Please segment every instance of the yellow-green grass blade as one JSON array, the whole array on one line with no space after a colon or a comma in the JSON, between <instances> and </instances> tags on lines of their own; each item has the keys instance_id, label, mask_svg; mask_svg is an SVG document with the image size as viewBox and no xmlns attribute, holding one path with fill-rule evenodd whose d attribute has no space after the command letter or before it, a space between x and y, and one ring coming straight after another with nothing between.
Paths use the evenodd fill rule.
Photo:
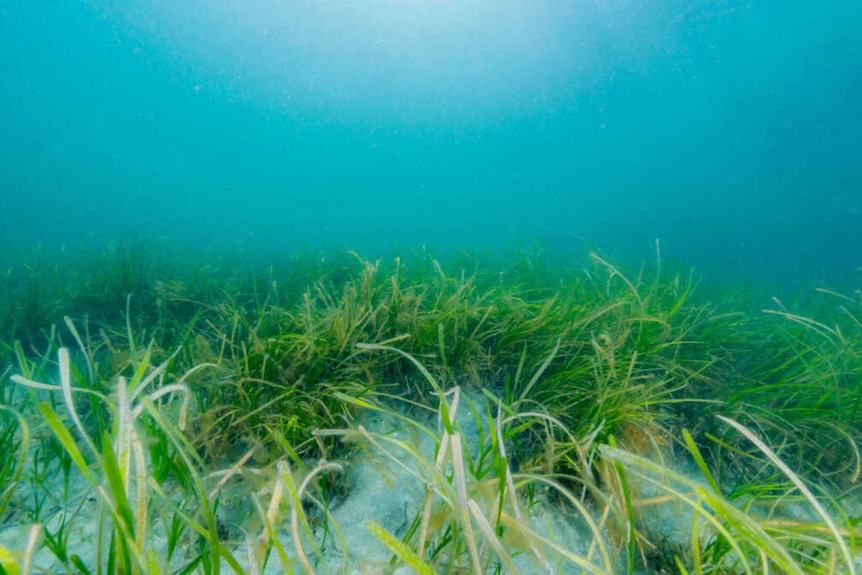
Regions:
<instances>
[{"instance_id":1,"label":"yellow-green grass blade","mask_svg":"<svg viewBox=\"0 0 862 575\"><path fill-rule=\"evenodd\" d=\"M552 351L545 360L519 395L518 402L522 401L528 397L533 388L547 369L559 351L561 344L561 338L558 337L555 345Z\"/></svg>"},{"instance_id":2,"label":"yellow-green grass blade","mask_svg":"<svg viewBox=\"0 0 862 575\"><path fill-rule=\"evenodd\" d=\"M475 574L482 575L483 568L469 513L469 507L467 493L466 479L462 449L461 437L460 433L455 433L450 436L455 487L459 503L458 507L461 517L462 527L471 557Z\"/></svg>"},{"instance_id":3,"label":"yellow-green grass blade","mask_svg":"<svg viewBox=\"0 0 862 575\"><path fill-rule=\"evenodd\" d=\"M61 391L66 407L82 438L95 456L99 453L90 437L79 419L72 397L73 392L92 395L109 404L108 398L102 394L88 389L73 387L71 383L71 370L69 353L67 348L59 348L58 357L61 385L44 384L14 373L11 377L12 381L20 385L35 389L40 389L48 391ZM71 438L67 431L66 434Z\"/></svg>"},{"instance_id":4,"label":"yellow-green grass blade","mask_svg":"<svg viewBox=\"0 0 862 575\"><path fill-rule=\"evenodd\" d=\"M395 352L408 360L416 367L429 383L440 399L440 407L442 419L447 432L451 433L453 432L449 408L442 388L427 368L413 356L395 347L384 345L369 343L357 343L356 347L361 350L371 350Z\"/></svg>"},{"instance_id":5,"label":"yellow-green grass blade","mask_svg":"<svg viewBox=\"0 0 862 575\"><path fill-rule=\"evenodd\" d=\"M285 573L289 575L294 574L293 563L288 556L287 552L277 535L278 530L277 526L281 521L281 512L286 484L280 477L276 477L267 509L263 508L261 502L257 497L253 497L252 501L263 522L262 532L253 543L253 549L249 551L249 555L255 554L260 562L268 551L268 546L274 548L282 564ZM345 562L347 557L345 552Z\"/></svg>"},{"instance_id":6,"label":"yellow-green grass blade","mask_svg":"<svg viewBox=\"0 0 862 575\"><path fill-rule=\"evenodd\" d=\"M140 565L144 566L142 550L135 541L134 523L134 514L129 503L117 458L112 447L110 438L106 431L102 441L103 450L102 459L102 467L105 474L110 492L105 491L101 485L98 491L102 494L116 523L115 540L118 546L117 550L121 559L121 565L126 563L129 558L127 554L131 552Z\"/></svg>"},{"instance_id":7,"label":"yellow-green grass blade","mask_svg":"<svg viewBox=\"0 0 862 575\"><path fill-rule=\"evenodd\" d=\"M401 561L420 575L435 575L435 570L409 547L376 522L370 520L365 523L366 527L372 534L377 539L385 546Z\"/></svg>"},{"instance_id":8,"label":"yellow-green grass blade","mask_svg":"<svg viewBox=\"0 0 862 575\"><path fill-rule=\"evenodd\" d=\"M198 470L206 467L189 441L174 425L164 418L162 414L148 398L144 397L142 400L148 413L155 421L175 446L178 454L184 461L194 485L195 492L201 503L202 511L206 524L206 528L195 529L213 546L212 562L208 567L209 575L219 575L220 569L220 558L223 558L237 574L243 571L239 563L220 541L217 520L208 497L208 491ZM193 526L198 525L178 509L174 507L175 512L181 513L187 524ZM166 502L170 503L170 498L163 496ZM150 482L151 486L158 485L154 482Z\"/></svg>"},{"instance_id":9,"label":"yellow-green grass blade","mask_svg":"<svg viewBox=\"0 0 862 575\"><path fill-rule=\"evenodd\" d=\"M552 550L557 553L562 557L581 568L584 572L593 575L614 575L617 570L613 567L607 566L603 567L596 565L572 552L571 550L557 542L546 538L539 535L529 529L522 523L509 515L505 514L502 518L503 525L511 529L516 530L523 536L531 541L532 546L538 544Z\"/></svg>"},{"instance_id":10,"label":"yellow-green grass blade","mask_svg":"<svg viewBox=\"0 0 862 575\"><path fill-rule=\"evenodd\" d=\"M98 451L83 425L78 415L72 395L73 391L71 376L71 363L68 348L62 347L58 351L58 358L60 373L61 387L66 407L85 442L86 442L95 455Z\"/></svg>"},{"instance_id":11,"label":"yellow-green grass blade","mask_svg":"<svg viewBox=\"0 0 862 575\"><path fill-rule=\"evenodd\" d=\"M500 562L505 567L508 574L517 575L519 572L511 558L488 520L475 500L471 499L468 502L469 509L473 517L483 534L485 542L491 546Z\"/></svg>"},{"instance_id":12,"label":"yellow-green grass blade","mask_svg":"<svg viewBox=\"0 0 862 575\"><path fill-rule=\"evenodd\" d=\"M0 544L0 568L1 566L7 575L22 575L21 567L19 562L7 548Z\"/></svg>"},{"instance_id":13,"label":"yellow-green grass blade","mask_svg":"<svg viewBox=\"0 0 862 575\"><path fill-rule=\"evenodd\" d=\"M30 439L29 428L25 417L15 410L6 406L0 405L0 410L9 412L18 420L19 428L21 432L21 443L19 447L18 459L16 464L15 471L9 481L9 484L0 496L0 517L3 517L6 509L13 496L15 489L19 482L24 469L29 451L29 443Z\"/></svg>"},{"instance_id":14,"label":"yellow-green grass blade","mask_svg":"<svg viewBox=\"0 0 862 575\"><path fill-rule=\"evenodd\" d=\"M813 494L798 475L791 470L787 464L776 455L774 451L770 448L757 436L750 430L738 422L724 416L716 415L719 419L742 434L767 456L772 463L781 470L803 495L830 530L840 550L850 575L857 575L855 560L845 540L832 518L827 512L820 502Z\"/></svg>"},{"instance_id":15,"label":"yellow-green grass blade","mask_svg":"<svg viewBox=\"0 0 862 575\"><path fill-rule=\"evenodd\" d=\"M103 438L103 453L102 458L103 470L107 479L116 513L121 519L126 530L134 537L134 516L127 496L125 483L117 457L111 445L110 438L106 432Z\"/></svg>"},{"instance_id":16,"label":"yellow-green grass blade","mask_svg":"<svg viewBox=\"0 0 862 575\"><path fill-rule=\"evenodd\" d=\"M90 355L90 351L85 344L83 339L77 329L72 320L69 316L64 316L64 321L69 329L83 354L87 365L89 379L92 383L95 379L95 373Z\"/></svg>"},{"instance_id":17,"label":"yellow-green grass blade","mask_svg":"<svg viewBox=\"0 0 862 575\"><path fill-rule=\"evenodd\" d=\"M631 488L623 464L619 461L614 461L614 467L617 473L617 477L622 491L626 517L626 540L627 572L629 575L633 574L636 550L635 514L632 499ZM616 447L616 443L613 436L609 436L609 442L612 447Z\"/></svg>"},{"instance_id":18,"label":"yellow-green grass blade","mask_svg":"<svg viewBox=\"0 0 862 575\"><path fill-rule=\"evenodd\" d=\"M287 462L283 460L276 463L279 476L287 488L291 509L291 533L293 538L295 550L306 572L314 574L314 570L305 551L302 539L303 532L307 536L314 548L315 554L320 552L314 544L312 531L302 505L302 495L301 486L297 485Z\"/></svg>"},{"instance_id":19,"label":"yellow-green grass blade","mask_svg":"<svg viewBox=\"0 0 862 575\"><path fill-rule=\"evenodd\" d=\"M97 483L83 455L68 430L64 422L62 422L57 414L50 405L42 402L37 404L37 408L45 421L53 432L62 445L65 450L90 483L96 485Z\"/></svg>"},{"instance_id":20,"label":"yellow-green grass blade","mask_svg":"<svg viewBox=\"0 0 862 575\"><path fill-rule=\"evenodd\" d=\"M26 544L24 550L11 550L0 544L0 568L4 569L7 575L29 575L31 571L33 556L44 526L38 523L30 527ZM19 558L23 554L23 559Z\"/></svg>"},{"instance_id":21,"label":"yellow-green grass blade","mask_svg":"<svg viewBox=\"0 0 862 575\"><path fill-rule=\"evenodd\" d=\"M692 455L700 471L712 490L717 495L721 496L721 490L715 478L709 468L689 431L686 429L682 430L684 440L689 451Z\"/></svg>"},{"instance_id":22,"label":"yellow-green grass blade","mask_svg":"<svg viewBox=\"0 0 862 575\"><path fill-rule=\"evenodd\" d=\"M768 557L779 567L789 574L805 575L801 567L792 557L786 548L771 536L757 520L734 506L723 497L705 489L695 481L647 459L617 448L603 445L599 449L603 456L612 460L621 462L639 478L655 486L687 504L697 513L701 514L725 539L742 562L746 573L751 573L748 556L743 550L739 540L739 536L754 545L763 557ZM665 483L669 479L691 490L691 493L684 493L673 488ZM735 536L723 525L723 520L740 535ZM652 475L640 472L639 470L648 470ZM704 508L702 502L707 505L708 509Z\"/></svg>"}]
</instances>

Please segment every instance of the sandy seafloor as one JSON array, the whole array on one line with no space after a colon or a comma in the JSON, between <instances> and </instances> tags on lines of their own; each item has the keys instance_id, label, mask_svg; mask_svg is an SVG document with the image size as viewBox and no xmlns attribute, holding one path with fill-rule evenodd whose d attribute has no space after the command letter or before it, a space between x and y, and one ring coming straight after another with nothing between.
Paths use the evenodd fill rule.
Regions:
<instances>
[{"instance_id":1,"label":"sandy seafloor","mask_svg":"<svg viewBox=\"0 0 862 575\"><path fill-rule=\"evenodd\" d=\"M305 549L317 571L323 573L393 573L390 561L392 555L364 525L370 519L400 537L423 505L425 497L423 481L392 462L390 458L372 448L344 465L349 489L343 499L333 501L329 509L343 536L349 558L346 562L341 546L329 535L320 561L316 563L307 543ZM47 530L56 531L66 513L69 554L78 554L88 567L95 565L99 504L91 488L82 475L73 470L68 507L64 509L56 500L62 492L62 474L58 472L49 488L51 492L43 513ZM248 567L244 533L259 534L261 521L248 496L251 489L234 480L223 491L218 516L228 533L228 547L243 566ZM533 530L581 556L587 553L591 536L585 526L550 506L540 503L527 510ZM15 506L0 529L0 543L15 552L25 549L31 526L22 508L30 502L20 500L30 496L31 489L25 477L17 489ZM372 433L389 433L394 438L411 443L431 461L434 456L434 441L430 436L406 428L397 429L398 422L374 413L362 423ZM462 396L458 415L465 445L474 451L479 441L478 427ZM62 573L66 570L48 550L43 548L34 555L33 569L37 572ZM283 513L279 538L291 559L296 559L288 513ZM166 553L166 539L160 522L151 522L156 533L149 543L161 557ZM540 568L532 557L523 553L514 558L516 565L526 573L538 572ZM274 551L262 572L273 574L286 572ZM173 556L171 569L180 569L193 556L181 549ZM411 457L392 448L389 453L403 458L404 463L419 471L419 466L411 464ZM565 567L555 566L557 573L581 573L570 564ZM257 492L263 508L268 504L270 494ZM412 568L396 566L395 573L412 573ZM481 395L468 399L476 405L485 400ZM430 418L424 424L434 429L437 422ZM319 543L324 532L317 528L315 536ZM298 562L291 566L297 572L303 572ZM224 572L232 572L224 562Z\"/></svg>"},{"instance_id":2,"label":"sandy seafloor","mask_svg":"<svg viewBox=\"0 0 862 575\"><path fill-rule=\"evenodd\" d=\"M392 555L364 525L371 519L400 538L423 504L425 494L422 480L397 465L375 448L370 448L361 456L344 463L349 489L344 497L331 502L330 511L344 538L348 560L339 544L328 535L321 557L315 558L307 541L305 549L317 573L378 574L392 573L403 575L415 572L403 564L390 565ZM67 513L68 552L78 554L89 568L95 565L99 505L90 486L78 472L71 481L69 504L65 509L49 497L44 514L46 527L54 532ZM218 516L228 535L227 547L248 571L245 532L255 536L261 532L259 514L253 508L249 494L253 489L233 480L223 491ZM538 502L526 512L534 532L583 557L589 553L592 537L585 522L571 510L567 512L547 502ZM642 519L649 522L651 530L658 527L670 545L688 546L691 534L692 513L679 502L651 508ZM14 508L0 527L0 543L14 552L25 549L31 526L20 508L31 492L26 477L18 487ZM365 419L363 425L372 433L386 433L401 441L410 442L433 461L435 441L427 435L405 428L390 418L375 414ZM529 552L516 554L513 559L521 573L581 574L586 571L552 554L546 555L555 564L542 566ZM458 416L465 443L474 452L481 437L470 409L460 407ZM41 549L34 555L33 572L66 573L65 569L47 549ZM297 559L290 528L289 513L283 513L278 537L292 561ZM167 545L161 522L155 522L154 537L149 543L159 557L165 556ZM172 558L171 571L179 570L194 556L181 547ZM261 573L274 574L287 572L274 551ZM461 401L483 406L484 396L463 394ZM53 494L62 494L61 474L57 473L54 485L48 486ZM390 449L390 454L403 455L403 463L419 472L419 466L411 465L411 456ZM678 471L689 477L696 476L690 465L681 464ZM263 509L269 502L269 493L257 491ZM660 495L641 484L639 496ZM305 572L296 560L291 566L292 572ZM624 560L621 553L616 559L621 570L625 573ZM807 510L800 508L795 513L815 519ZM319 527L314 535L319 544L324 534ZM422 423L434 429L437 423L430 418ZM223 573L229 573L233 570L223 561ZM597 551L593 549L593 560L598 561ZM639 575L647 575L647 571L635 571ZM476 413L488 413L483 408ZM862 557L857 562L862 569Z\"/></svg>"}]
</instances>

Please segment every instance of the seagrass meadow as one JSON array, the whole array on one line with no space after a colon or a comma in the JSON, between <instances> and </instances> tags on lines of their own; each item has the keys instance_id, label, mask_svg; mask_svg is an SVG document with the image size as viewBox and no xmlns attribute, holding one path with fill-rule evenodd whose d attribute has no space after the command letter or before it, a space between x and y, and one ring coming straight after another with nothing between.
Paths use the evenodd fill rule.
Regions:
<instances>
[{"instance_id":1,"label":"seagrass meadow","mask_svg":"<svg viewBox=\"0 0 862 575\"><path fill-rule=\"evenodd\" d=\"M593 250L577 261L555 261L537 248L502 254L435 254L424 247L375 257L340 249L274 254L192 253L127 239L81 255L46 250L4 263L0 304L0 573L154 574L159 573L334 573L847 574L862 571L860 475L862 468L862 291L804 289L793 302L751 289L706 285L695 272L655 257L634 266Z\"/></svg>"}]
</instances>

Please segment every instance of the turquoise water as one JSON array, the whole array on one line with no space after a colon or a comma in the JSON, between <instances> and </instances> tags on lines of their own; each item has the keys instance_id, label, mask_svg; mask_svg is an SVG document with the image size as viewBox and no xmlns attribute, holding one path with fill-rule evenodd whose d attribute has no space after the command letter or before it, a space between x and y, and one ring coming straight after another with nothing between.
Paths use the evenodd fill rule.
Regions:
<instances>
[{"instance_id":1,"label":"turquoise water","mask_svg":"<svg viewBox=\"0 0 862 575\"><path fill-rule=\"evenodd\" d=\"M486 248L538 241L552 250L567 251L587 242L620 257L651 257L658 237L663 253L709 273L792 280L858 281L862 241L862 3L843 1L545 1L245 0L241 2L94 0L0 0L0 244L3 248L104 242L117 236L164 237L203 246L285 247L336 244L366 251L426 243L444 248Z\"/></svg>"}]
</instances>

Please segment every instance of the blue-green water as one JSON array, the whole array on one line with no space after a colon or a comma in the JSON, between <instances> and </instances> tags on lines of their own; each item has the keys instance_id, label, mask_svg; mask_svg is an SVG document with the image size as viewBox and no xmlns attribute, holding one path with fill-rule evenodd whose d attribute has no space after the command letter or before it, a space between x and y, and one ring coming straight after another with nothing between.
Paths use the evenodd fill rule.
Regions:
<instances>
[{"instance_id":1,"label":"blue-green water","mask_svg":"<svg viewBox=\"0 0 862 575\"><path fill-rule=\"evenodd\" d=\"M567 250L587 242L619 257L651 257L657 237L664 253L707 272L791 280L857 281L862 253L862 3L845 1L531 0L208 1L204 0L1 0L0 11L0 242L4 248L98 242L119 236L165 237L201 245L286 247L334 243L365 251L425 243L447 248L484 248L538 241L550 249Z\"/></svg>"}]
</instances>

